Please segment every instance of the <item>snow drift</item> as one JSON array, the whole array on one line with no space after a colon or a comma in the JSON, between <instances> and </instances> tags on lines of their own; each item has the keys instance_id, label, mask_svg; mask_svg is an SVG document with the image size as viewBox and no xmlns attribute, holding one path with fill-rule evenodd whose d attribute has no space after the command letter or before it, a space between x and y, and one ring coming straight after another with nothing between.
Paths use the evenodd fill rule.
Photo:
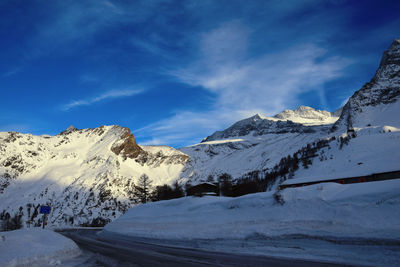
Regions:
<instances>
[{"instance_id":1,"label":"snow drift","mask_svg":"<svg viewBox=\"0 0 400 267\"><path fill-rule=\"evenodd\" d=\"M328 183L293 189L285 189L282 193L283 206L276 201L273 192L258 193L235 198L204 197L200 198L190 197L173 200L151 203L135 207L119 218L105 227L103 231L142 237L173 239L189 239L248 238L252 236L268 236L295 235L376 238L383 238L400 240L400 214L398 210L400 202L400 180L392 180L359 184L344 185Z\"/></svg>"},{"instance_id":2,"label":"snow drift","mask_svg":"<svg viewBox=\"0 0 400 267\"><path fill-rule=\"evenodd\" d=\"M0 232L0 266L35 266L60 265L63 260L78 256L81 252L77 245L71 240L59 234L49 230L35 229L29 229L25 230L18 230L7 232Z\"/></svg>"}]
</instances>

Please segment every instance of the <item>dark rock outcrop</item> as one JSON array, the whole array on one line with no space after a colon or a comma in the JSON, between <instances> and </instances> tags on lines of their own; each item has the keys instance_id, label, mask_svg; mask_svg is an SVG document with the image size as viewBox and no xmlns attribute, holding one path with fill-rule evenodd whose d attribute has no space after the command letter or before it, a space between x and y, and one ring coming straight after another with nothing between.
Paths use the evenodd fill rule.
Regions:
<instances>
[{"instance_id":1,"label":"dark rock outcrop","mask_svg":"<svg viewBox=\"0 0 400 267\"><path fill-rule=\"evenodd\" d=\"M70 126L65 130L63 131L58 135L66 135L76 131L78 131L78 129L72 125Z\"/></svg>"},{"instance_id":2,"label":"dark rock outcrop","mask_svg":"<svg viewBox=\"0 0 400 267\"><path fill-rule=\"evenodd\" d=\"M132 135L130 131L127 127L123 127L123 134L121 135L121 139L114 144L111 149L116 155L122 155L123 159L130 158L132 159L138 157L138 155L147 153L138 145L137 144L133 134Z\"/></svg>"}]
</instances>

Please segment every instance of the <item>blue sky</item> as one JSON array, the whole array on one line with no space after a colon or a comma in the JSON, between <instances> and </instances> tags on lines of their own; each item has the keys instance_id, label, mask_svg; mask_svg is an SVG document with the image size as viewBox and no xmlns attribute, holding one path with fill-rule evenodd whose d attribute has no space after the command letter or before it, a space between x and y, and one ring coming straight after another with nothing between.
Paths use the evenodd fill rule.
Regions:
<instances>
[{"instance_id":1,"label":"blue sky","mask_svg":"<svg viewBox=\"0 0 400 267\"><path fill-rule=\"evenodd\" d=\"M258 113L266 116L275 114L285 109L294 109L301 105L333 111L340 107L346 99L372 77L379 63L381 55L394 39L400 37L400 1L349 1L343 0L321 1L213 0L191 1L101 1L33 1L3 0L0 4L0 131L17 131L36 134L57 134L70 125L80 128L85 128L116 124L130 128L140 144L160 144L178 147L199 142L203 138L239 120Z\"/></svg>"}]
</instances>

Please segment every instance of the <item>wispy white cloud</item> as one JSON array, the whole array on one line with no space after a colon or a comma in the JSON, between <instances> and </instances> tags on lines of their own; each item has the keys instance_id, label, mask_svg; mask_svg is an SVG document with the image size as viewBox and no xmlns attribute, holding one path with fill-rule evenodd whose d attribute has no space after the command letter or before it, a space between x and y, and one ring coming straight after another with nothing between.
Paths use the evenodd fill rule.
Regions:
<instances>
[{"instance_id":1,"label":"wispy white cloud","mask_svg":"<svg viewBox=\"0 0 400 267\"><path fill-rule=\"evenodd\" d=\"M341 70L349 64L348 60L344 58L326 56L326 51L314 44L298 44L277 52L263 54L255 58L247 55L247 41L250 35L249 30L234 24L226 24L208 34L204 35L201 48L203 57L185 68L172 71L171 73L182 82L195 86L201 86L206 90L216 93L218 99L216 107L221 108L235 110L257 109L269 114L275 113L295 102L299 94L309 91L317 90L322 87L324 83L340 76Z\"/></svg>"},{"instance_id":2,"label":"wispy white cloud","mask_svg":"<svg viewBox=\"0 0 400 267\"><path fill-rule=\"evenodd\" d=\"M88 1L83 2L58 2L53 5L55 18L54 16L52 23L47 22L42 25L39 25L36 40L41 43L46 43L51 39L53 44L58 44L82 38L82 41L86 41L90 39L92 35L105 28L105 27L113 25L119 21L118 17L123 15L124 11L109 1Z\"/></svg>"},{"instance_id":3,"label":"wispy white cloud","mask_svg":"<svg viewBox=\"0 0 400 267\"><path fill-rule=\"evenodd\" d=\"M226 126L226 122L232 122L231 118L225 113L219 113L215 111L203 112L187 111L178 111L172 116L163 120L155 122L140 129L134 130L136 138L138 139L141 144L152 145L175 144L190 143L198 143L205 137L204 133L209 133L223 125Z\"/></svg>"},{"instance_id":4,"label":"wispy white cloud","mask_svg":"<svg viewBox=\"0 0 400 267\"><path fill-rule=\"evenodd\" d=\"M36 39L39 43L44 44L52 41L48 44L58 45L61 43L66 43L71 44L71 41L75 41L79 39L80 43L89 41L98 33L116 26L133 23L140 23L146 20L158 10L158 6L163 0L123 3L117 3L114 1L101 0L97 1L90 1L64 2L66 1L55 2L52 6L52 11L54 15L51 22L46 21L37 27L38 29Z\"/></svg>"},{"instance_id":5,"label":"wispy white cloud","mask_svg":"<svg viewBox=\"0 0 400 267\"><path fill-rule=\"evenodd\" d=\"M4 72L0 77L5 78L15 75L21 71L22 70L22 66L17 67L13 68L8 71Z\"/></svg>"},{"instance_id":6,"label":"wispy white cloud","mask_svg":"<svg viewBox=\"0 0 400 267\"><path fill-rule=\"evenodd\" d=\"M320 96L324 96L323 87L325 83L341 76L344 68L351 63L347 58L328 56L324 49L313 43L295 44L279 51L270 51L255 57L248 53L252 31L239 21L227 22L215 29L201 36L198 59L192 62L188 66L168 72L181 82L193 86L199 86L215 95L216 99L210 110L206 112L193 112L189 110L182 110L177 112L171 117L150 125L140 130L139 134L153 136L147 142L181 143L189 140L200 139L198 133L209 134L218 129L222 129L231 123L257 113L265 115L273 115L291 106L299 105L299 95L306 92L314 92Z\"/></svg>"},{"instance_id":7,"label":"wispy white cloud","mask_svg":"<svg viewBox=\"0 0 400 267\"><path fill-rule=\"evenodd\" d=\"M113 90L105 92L97 96L95 96L91 98L86 99L74 100L62 106L62 110L67 111L73 108L75 108L79 106L88 106L108 99L112 99L126 97L128 97L139 94L144 91L143 90L137 89L135 90L128 89L124 90Z\"/></svg>"}]
</instances>

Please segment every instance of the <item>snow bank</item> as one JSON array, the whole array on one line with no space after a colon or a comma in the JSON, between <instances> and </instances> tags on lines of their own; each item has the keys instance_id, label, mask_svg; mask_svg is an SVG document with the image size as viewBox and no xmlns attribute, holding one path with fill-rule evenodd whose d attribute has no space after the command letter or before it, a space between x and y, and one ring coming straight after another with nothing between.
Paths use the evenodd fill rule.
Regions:
<instances>
[{"instance_id":1,"label":"snow bank","mask_svg":"<svg viewBox=\"0 0 400 267\"><path fill-rule=\"evenodd\" d=\"M246 238L254 236L262 236L266 237L297 234L317 236L376 238L400 239L400 208L400 180L390 180L386 181L344 185L328 183L299 188L285 189L282 193L284 205L279 204L274 200L273 193L269 192L247 195L239 198L207 197L198 198L190 197L146 204L132 208L127 213L105 227L103 231L141 237L173 239L203 239L232 238Z\"/></svg>"},{"instance_id":2,"label":"snow bank","mask_svg":"<svg viewBox=\"0 0 400 267\"><path fill-rule=\"evenodd\" d=\"M35 229L25 229L6 232L0 232L0 266L11 266L28 265L30 266L57 265L61 264L61 260L77 256L81 253L77 245L71 240L59 234L49 230Z\"/></svg>"}]
</instances>

